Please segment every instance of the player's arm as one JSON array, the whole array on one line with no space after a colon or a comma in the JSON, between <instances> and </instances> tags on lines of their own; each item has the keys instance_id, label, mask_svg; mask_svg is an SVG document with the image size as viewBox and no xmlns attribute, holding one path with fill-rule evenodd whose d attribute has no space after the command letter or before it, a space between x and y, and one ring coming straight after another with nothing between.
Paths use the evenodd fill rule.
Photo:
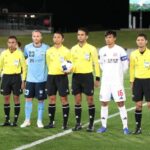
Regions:
<instances>
[{"instance_id":1,"label":"player's arm","mask_svg":"<svg viewBox=\"0 0 150 150\"><path fill-rule=\"evenodd\" d=\"M25 45L24 52L24 56L26 60L28 57L28 55L26 46Z\"/></svg>"},{"instance_id":2,"label":"player's arm","mask_svg":"<svg viewBox=\"0 0 150 150\"><path fill-rule=\"evenodd\" d=\"M4 62L4 58L3 53L1 53L0 58L0 75L1 73L3 68Z\"/></svg>"},{"instance_id":3,"label":"player's arm","mask_svg":"<svg viewBox=\"0 0 150 150\"><path fill-rule=\"evenodd\" d=\"M129 62L130 69L129 67L130 75L130 80L131 86L132 88L134 80L135 68L135 63L133 54L131 52L130 59L130 64Z\"/></svg>"},{"instance_id":4,"label":"player's arm","mask_svg":"<svg viewBox=\"0 0 150 150\"><path fill-rule=\"evenodd\" d=\"M21 57L20 61L22 70L22 83L21 88L24 89L25 87L26 78L27 72L27 66L25 58L23 54L24 53L21 53Z\"/></svg>"},{"instance_id":5,"label":"player's arm","mask_svg":"<svg viewBox=\"0 0 150 150\"><path fill-rule=\"evenodd\" d=\"M22 80L25 81L26 80L27 68L26 62L25 58L23 54L21 54L21 59L20 59L22 71Z\"/></svg>"},{"instance_id":6,"label":"player's arm","mask_svg":"<svg viewBox=\"0 0 150 150\"><path fill-rule=\"evenodd\" d=\"M72 63L71 56L71 52L72 51L68 50L66 56L66 60ZM71 73L73 69L73 65L72 68L69 73Z\"/></svg>"},{"instance_id":7,"label":"player's arm","mask_svg":"<svg viewBox=\"0 0 150 150\"><path fill-rule=\"evenodd\" d=\"M70 51L70 59L72 63L72 70L70 71L74 72L75 68L74 59L74 52L72 48Z\"/></svg>"},{"instance_id":8,"label":"player's arm","mask_svg":"<svg viewBox=\"0 0 150 150\"><path fill-rule=\"evenodd\" d=\"M122 63L124 73L125 72L128 70L129 62L128 56L126 52L124 51L126 50L122 50L120 58L120 59Z\"/></svg>"},{"instance_id":9,"label":"player's arm","mask_svg":"<svg viewBox=\"0 0 150 150\"><path fill-rule=\"evenodd\" d=\"M22 66L23 64L22 72L23 70L22 77L23 77L22 80L26 81L27 69L28 65L27 67L28 63L28 51L26 45L24 48L22 59ZM25 63L24 64L24 62L25 62ZM24 74L23 75L23 73L24 73Z\"/></svg>"},{"instance_id":10,"label":"player's arm","mask_svg":"<svg viewBox=\"0 0 150 150\"><path fill-rule=\"evenodd\" d=\"M68 50L66 54L66 60L72 62L71 55L71 50Z\"/></svg>"},{"instance_id":11,"label":"player's arm","mask_svg":"<svg viewBox=\"0 0 150 150\"><path fill-rule=\"evenodd\" d=\"M98 53L96 48L94 48L94 50L92 52L92 58L95 72L96 79L95 86L98 87L99 86L100 76L100 68L98 60Z\"/></svg>"},{"instance_id":12,"label":"player's arm","mask_svg":"<svg viewBox=\"0 0 150 150\"><path fill-rule=\"evenodd\" d=\"M46 63L49 71L49 65L50 61L49 50L47 50L46 53Z\"/></svg>"},{"instance_id":13,"label":"player's arm","mask_svg":"<svg viewBox=\"0 0 150 150\"><path fill-rule=\"evenodd\" d=\"M101 49L99 49L98 57L99 59L100 69L103 70L103 63L104 63L101 52Z\"/></svg>"},{"instance_id":14,"label":"player's arm","mask_svg":"<svg viewBox=\"0 0 150 150\"><path fill-rule=\"evenodd\" d=\"M96 79L96 80L100 80L100 68L98 60L98 54L96 49L94 49L92 53L92 58L94 66L95 73Z\"/></svg>"},{"instance_id":15,"label":"player's arm","mask_svg":"<svg viewBox=\"0 0 150 150\"><path fill-rule=\"evenodd\" d=\"M47 53L50 47L48 44L47 47L45 55L45 61L47 72L48 74L48 65L46 60L47 60L46 56L47 58Z\"/></svg>"}]
</instances>

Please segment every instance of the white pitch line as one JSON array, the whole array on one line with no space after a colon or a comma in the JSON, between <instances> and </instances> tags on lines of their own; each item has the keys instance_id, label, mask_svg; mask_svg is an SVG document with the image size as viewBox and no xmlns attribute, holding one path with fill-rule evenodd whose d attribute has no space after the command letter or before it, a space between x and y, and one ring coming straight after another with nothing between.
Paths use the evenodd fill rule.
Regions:
<instances>
[{"instance_id":1,"label":"white pitch line","mask_svg":"<svg viewBox=\"0 0 150 150\"><path fill-rule=\"evenodd\" d=\"M15 150L22 150L33 147L34 146L38 145L47 141L49 141L57 138L60 137L64 136L73 132L72 129L69 129L67 130L54 135L50 136L47 137L33 142L29 144L23 145L19 147L14 149ZM110 114L108 118L110 118L108 119L115 117L119 115L119 112L115 113L111 115ZM132 108L128 108L127 111L127 112L131 111L135 109L135 107L130 107ZM102 119L97 119L99 120L95 120L94 123L95 124L99 123L101 120ZM88 122L87 124L85 124L84 123L83 128L88 126ZM142 105L144 106L147 104L145 103Z\"/></svg>"}]
</instances>

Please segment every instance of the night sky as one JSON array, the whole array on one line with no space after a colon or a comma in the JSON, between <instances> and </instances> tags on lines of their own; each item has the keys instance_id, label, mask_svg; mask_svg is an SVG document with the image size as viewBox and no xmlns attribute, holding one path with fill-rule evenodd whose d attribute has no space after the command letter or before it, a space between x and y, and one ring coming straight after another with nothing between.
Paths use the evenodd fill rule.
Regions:
<instances>
[{"instance_id":1,"label":"night sky","mask_svg":"<svg viewBox=\"0 0 150 150\"><path fill-rule=\"evenodd\" d=\"M100 30L113 28L111 29L127 28L128 26L128 13L129 7L128 0L99 0L99 2L95 0L90 0L90 2L85 1L81 0L69 0L71 1L63 0L14 0L12 1L6 0L0 2L0 6L1 8L6 7L10 10L8 11L17 12L19 11L24 12L49 12L53 14L53 25L56 29L60 29L68 31L70 30L71 31L76 30L77 27L81 26L85 26L91 29L102 29ZM145 13L144 16L148 18L148 14ZM147 26L146 22L145 22L144 26Z\"/></svg>"}]
</instances>

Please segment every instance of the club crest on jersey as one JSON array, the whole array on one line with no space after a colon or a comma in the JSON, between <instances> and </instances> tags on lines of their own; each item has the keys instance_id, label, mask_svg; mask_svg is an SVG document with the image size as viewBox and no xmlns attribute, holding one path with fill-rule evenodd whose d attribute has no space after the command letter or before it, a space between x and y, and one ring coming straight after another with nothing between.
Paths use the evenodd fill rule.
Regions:
<instances>
[{"instance_id":1,"label":"club crest on jersey","mask_svg":"<svg viewBox=\"0 0 150 150\"><path fill-rule=\"evenodd\" d=\"M113 53L114 58L115 57L119 55L117 53Z\"/></svg>"},{"instance_id":2,"label":"club crest on jersey","mask_svg":"<svg viewBox=\"0 0 150 150\"><path fill-rule=\"evenodd\" d=\"M35 52L33 51L29 51L29 57L34 57L35 56Z\"/></svg>"},{"instance_id":3,"label":"club crest on jersey","mask_svg":"<svg viewBox=\"0 0 150 150\"><path fill-rule=\"evenodd\" d=\"M107 56L106 53L102 56L106 57Z\"/></svg>"}]
</instances>

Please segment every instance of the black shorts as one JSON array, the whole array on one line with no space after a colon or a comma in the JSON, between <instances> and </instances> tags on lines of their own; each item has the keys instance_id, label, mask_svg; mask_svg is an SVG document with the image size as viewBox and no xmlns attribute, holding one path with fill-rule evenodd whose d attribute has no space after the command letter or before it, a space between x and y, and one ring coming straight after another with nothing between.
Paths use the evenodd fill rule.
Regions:
<instances>
[{"instance_id":1,"label":"black shorts","mask_svg":"<svg viewBox=\"0 0 150 150\"><path fill-rule=\"evenodd\" d=\"M143 100L144 96L146 101L150 101L150 79L141 79L135 78L133 85L133 100L137 102L138 101L139 101Z\"/></svg>"},{"instance_id":2,"label":"black shorts","mask_svg":"<svg viewBox=\"0 0 150 150\"><path fill-rule=\"evenodd\" d=\"M46 89L46 82L36 83L30 82L26 82L25 95L26 98L34 98L34 97L38 99L39 100L43 100L47 98Z\"/></svg>"},{"instance_id":3,"label":"black shorts","mask_svg":"<svg viewBox=\"0 0 150 150\"><path fill-rule=\"evenodd\" d=\"M21 74L11 74L13 75L4 74L2 78L1 89L1 94L4 95L10 95L12 91L13 93L13 95L20 96L18 95L22 94L21 83L22 85Z\"/></svg>"},{"instance_id":4,"label":"black shorts","mask_svg":"<svg viewBox=\"0 0 150 150\"><path fill-rule=\"evenodd\" d=\"M92 73L80 74L76 74L74 73L72 77L72 94L75 95L82 93L84 93L88 96L92 96L94 93L94 80L93 75Z\"/></svg>"},{"instance_id":5,"label":"black shorts","mask_svg":"<svg viewBox=\"0 0 150 150\"><path fill-rule=\"evenodd\" d=\"M69 84L68 80L68 76L66 75L48 75L47 84L47 91L49 96L56 95L58 90L60 96L64 97L68 95L69 93L69 87L68 83Z\"/></svg>"}]
</instances>

